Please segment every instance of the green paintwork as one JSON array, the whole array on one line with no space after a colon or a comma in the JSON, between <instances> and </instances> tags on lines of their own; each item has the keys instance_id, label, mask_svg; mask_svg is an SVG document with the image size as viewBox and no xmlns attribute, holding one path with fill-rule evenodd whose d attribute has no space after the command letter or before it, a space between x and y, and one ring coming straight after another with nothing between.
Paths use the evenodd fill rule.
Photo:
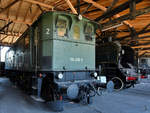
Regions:
<instances>
[{"instance_id":1,"label":"green paintwork","mask_svg":"<svg viewBox=\"0 0 150 113\"><path fill-rule=\"evenodd\" d=\"M63 12L47 12L39 17L39 19L27 30L27 34L29 34L30 38L30 47L29 47L27 52L23 52L25 53L29 56L27 57L29 62L26 61L26 65L24 69L28 68L27 66L31 67L29 68L35 70L36 61L37 63L38 71L61 71L68 70L66 71L73 70L71 71L80 70L86 70L85 68L89 69L90 70L94 70L95 68L95 30L97 29L97 25L91 21L85 18L81 20L79 20L77 15L67 13ZM67 21L66 22L66 31L67 33L63 36L59 36L57 32L57 30L58 30L56 26L59 19ZM91 35L92 39L93 40L86 40L85 37L85 27L87 24L91 27L93 31ZM81 32L76 36L80 36L80 39L76 40L75 38L74 40L74 26L77 25L81 29L77 30ZM38 40L37 47L35 43L36 41L36 35ZM37 58L36 55L36 47L37 49ZM16 45L20 42L18 41L17 40Z\"/></svg>"}]
</instances>

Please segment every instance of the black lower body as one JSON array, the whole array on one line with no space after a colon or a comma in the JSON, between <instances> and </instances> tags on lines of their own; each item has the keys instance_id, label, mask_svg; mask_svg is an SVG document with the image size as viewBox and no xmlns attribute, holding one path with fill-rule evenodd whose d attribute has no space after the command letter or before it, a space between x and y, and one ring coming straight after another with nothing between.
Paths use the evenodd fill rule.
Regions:
<instances>
[{"instance_id":1,"label":"black lower body","mask_svg":"<svg viewBox=\"0 0 150 113\"><path fill-rule=\"evenodd\" d=\"M124 88L128 88L135 85L137 80L138 80L138 78L135 80L127 80L127 78L125 77L127 77L119 68L115 67L107 67L102 70L102 74L106 76L107 80L107 82L111 80L114 82L114 89L119 90Z\"/></svg>"},{"instance_id":2,"label":"black lower body","mask_svg":"<svg viewBox=\"0 0 150 113\"><path fill-rule=\"evenodd\" d=\"M63 78L61 79L57 78L57 74L58 76L59 72L38 72L36 73L32 72L14 71L12 70L10 71L11 70L7 71L7 74L11 81L16 85L17 85L22 89L29 94L34 95L38 95L46 101L48 102L49 101L53 102L55 101L62 100L65 96L70 99L75 100L83 100L85 104L86 103L90 103L90 97L92 97L99 93L97 92L97 88L102 86L105 84L101 84L96 78L92 77L92 73L95 71L80 71L72 72L74 71L68 72L63 72ZM39 80L41 81L39 84ZM40 88L40 92L39 90Z\"/></svg>"}]
</instances>

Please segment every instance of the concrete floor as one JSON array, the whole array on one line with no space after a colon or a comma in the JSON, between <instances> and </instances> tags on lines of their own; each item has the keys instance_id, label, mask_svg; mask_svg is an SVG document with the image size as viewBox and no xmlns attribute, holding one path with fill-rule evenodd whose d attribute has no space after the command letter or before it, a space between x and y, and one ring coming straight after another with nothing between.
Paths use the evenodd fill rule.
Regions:
<instances>
[{"instance_id":1,"label":"concrete floor","mask_svg":"<svg viewBox=\"0 0 150 113\"><path fill-rule=\"evenodd\" d=\"M92 100L94 100L93 104L86 106L83 105L70 102L65 102L64 105L64 111L61 113L150 113L150 80L145 80L140 84L136 85L135 88L132 88L117 92L110 93L106 93L108 92L103 93L103 96L97 96ZM7 78L0 78L0 113L53 113L48 104L47 104L36 102L30 98L31 97L26 94L25 94L17 88L11 84Z\"/></svg>"}]
</instances>

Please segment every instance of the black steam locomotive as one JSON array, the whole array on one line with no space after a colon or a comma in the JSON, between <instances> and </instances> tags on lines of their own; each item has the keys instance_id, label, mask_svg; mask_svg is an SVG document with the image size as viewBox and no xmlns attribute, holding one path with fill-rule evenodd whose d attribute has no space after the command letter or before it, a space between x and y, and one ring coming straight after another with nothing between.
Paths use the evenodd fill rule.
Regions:
<instances>
[{"instance_id":1,"label":"black steam locomotive","mask_svg":"<svg viewBox=\"0 0 150 113\"><path fill-rule=\"evenodd\" d=\"M127 88L133 86L137 82L139 77L137 71L136 64L135 53L133 49L131 47L127 46L121 46L120 43L116 42L108 42L106 43L101 43L96 46L96 65L97 67L101 67L102 74L106 76L108 81L111 80L115 83L115 89L119 90L123 88Z\"/></svg>"},{"instance_id":2,"label":"black steam locomotive","mask_svg":"<svg viewBox=\"0 0 150 113\"><path fill-rule=\"evenodd\" d=\"M70 14L63 12L48 12L41 15L35 23L25 31L25 32L9 50L6 54L6 69L10 76L10 79L17 84L26 91L33 94L33 89L37 90L37 95L43 99L47 101L54 102L63 98L66 93L68 99L77 99L82 100L86 103L89 103L90 97L98 93L96 89L101 85L106 83L106 76L99 76L99 70L96 70L95 65L95 34L97 27L97 25L91 21L85 18L80 18L76 15Z\"/></svg>"}]
</instances>

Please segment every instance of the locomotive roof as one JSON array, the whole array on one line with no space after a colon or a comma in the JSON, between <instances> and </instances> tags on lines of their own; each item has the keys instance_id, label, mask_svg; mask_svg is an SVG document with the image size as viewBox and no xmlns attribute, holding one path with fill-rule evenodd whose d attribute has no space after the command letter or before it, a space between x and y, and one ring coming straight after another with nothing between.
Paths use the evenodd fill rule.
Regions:
<instances>
[{"instance_id":1,"label":"locomotive roof","mask_svg":"<svg viewBox=\"0 0 150 113\"><path fill-rule=\"evenodd\" d=\"M150 0L137 0L129 2L129 0L0 0L0 33L1 45L10 45L14 43L24 32L39 16L44 11L53 11L51 10L60 11L64 11L70 13L77 14L79 13L85 17L100 23L101 24L100 29L102 30L97 30L97 38L104 37L102 33L113 36L113 39L116 40L120 41L121 44L129 45L130 46L139 52L139 55L146 55L150 53L150 35L149 31L150 31L149 27L150 25L149 21L150 17Z\"/></svg>"},{"instance_id":2,"label":"locomotive roof","mask_svg":"<svg viewBox=\"0 0 150 113\"><path fill-rule=\"evenodd\" d=\"M43 15L47 13L55 13L55 12L64 14L68 15L66 14L77 16L79 15L69 12L61 11L46 11L42 13L37 17L37 18L32 24L32 25ZM93 23L98 24L96 25L101 25L99 23L87 17L83 16L82 18L84 18L92 22Z\"/></svg>"}]
</instances>

